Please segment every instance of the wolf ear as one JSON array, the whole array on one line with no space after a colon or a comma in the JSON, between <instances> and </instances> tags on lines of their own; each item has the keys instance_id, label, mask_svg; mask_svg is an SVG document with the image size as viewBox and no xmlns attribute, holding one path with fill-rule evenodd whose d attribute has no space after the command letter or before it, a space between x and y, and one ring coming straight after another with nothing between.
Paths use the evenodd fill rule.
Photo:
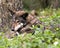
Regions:
<instances>
[{"instance_id":1,"label":"wolf ear","mask_svg":"<svg viewBox=\"0 0 60 48\"><path fill-rule=\"evenodd\" d=\"M31 13L32 15L36 15L37 17L38 13L34 10L32 10Z\"/></svg>"},{"instance_id":2,"label":"wolf ear","mask_svg":"<svg viewBox=\"0 0 60 48\"><path fill-rule=\"evenodd\" d=\"M16 12L9 9L7 10L11 13L12 17L15 13Z\"/></svg>"},{"instance_id":3,"label":"wolf ear","mask_svg":"<svg viewBox=\"0 0 60 48\"><path fill-rule=\"evenodd\" d=\"M21 16L22 18L26 20L26 19L28 15L27 11L26 13L25 13L22 15Z\"/></svg>"}]
</instances>

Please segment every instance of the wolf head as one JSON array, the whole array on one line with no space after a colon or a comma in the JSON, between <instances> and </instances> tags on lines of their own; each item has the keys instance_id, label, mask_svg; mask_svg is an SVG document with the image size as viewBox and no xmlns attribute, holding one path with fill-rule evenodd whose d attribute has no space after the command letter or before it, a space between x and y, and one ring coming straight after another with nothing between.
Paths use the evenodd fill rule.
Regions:
<instances>
[{"instance_id":1,"label":"wolf head","mask_svg":"<svg viewBox=\"0 0 60 48\"><path fill-rule=\"evenodd\" d=\"M28 15L28 13L22 10L18 11L13 11L9 9L8 9L10 12L12 16L12 23L11 30L14 31L19 31L22 27L26 25L26 18Z\"/></svg>"}]
</instances>

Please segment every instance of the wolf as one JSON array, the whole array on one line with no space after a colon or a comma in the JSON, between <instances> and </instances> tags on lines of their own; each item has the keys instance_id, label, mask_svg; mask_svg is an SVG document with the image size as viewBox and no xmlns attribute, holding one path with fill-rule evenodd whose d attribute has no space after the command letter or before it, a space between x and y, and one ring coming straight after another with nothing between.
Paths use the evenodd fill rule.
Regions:
<instances>
[{"instance_id":1,"label":"wolf","mask_svg":"<svg viewBox=\"0 0 60 48\"><path fill-rule=\"evenodd\" d=\"M35 10L33 10L29 13L23 10L15 11L11 11L13 10L8 9L11 13L13 17L13 19L11 29L12 31L20 33L26 33L24 32L29 33L33 33L34 35L34 29L31 29L32 25L38 25L36 26L40 27L40 22L37 18L36 16L38 15Z\"/></svg>"}]
</instances>

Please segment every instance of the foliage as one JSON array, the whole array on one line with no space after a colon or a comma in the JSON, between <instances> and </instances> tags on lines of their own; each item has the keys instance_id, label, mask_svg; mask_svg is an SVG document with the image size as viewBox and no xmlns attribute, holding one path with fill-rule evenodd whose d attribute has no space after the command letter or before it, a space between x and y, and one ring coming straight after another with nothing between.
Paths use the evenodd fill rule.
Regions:
<instances>
[{"instance_id":1,"label":"foliage","mask_svg":"<svg viewBox=\"0 0 60 48\"><path fill-rule=\"evenodd\" d=\"M35 31L34 35L30 34L25 34L27 33L21 34L20 35L13 37L15 38L8 39L2 35L4 35L4 33L0 33L0 48L60 48L60 9L57 10L53 9L46 9L42 11L36 11L40 14L39 19L42 23L40 24L40 28L38 28L38 27L33 25L32 28L32 29L36 30Z\"/></svg>"}]
</instances>

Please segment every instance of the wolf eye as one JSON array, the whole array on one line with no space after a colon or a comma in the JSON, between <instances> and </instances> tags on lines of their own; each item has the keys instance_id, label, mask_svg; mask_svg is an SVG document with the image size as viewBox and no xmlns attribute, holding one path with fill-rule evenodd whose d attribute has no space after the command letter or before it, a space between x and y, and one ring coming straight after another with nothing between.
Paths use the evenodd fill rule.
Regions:
<instances>
[{"instance_id":1,"label":"wolf eye","mask_svg":"<svg viewBox=\"0 0 60 48\"><path fill-rule=\"evenodd\" d=\"M17 24L19 21L20 20L16 20Z\"/></svg>"},{"instance_id":2,"label":"wolf eye","mask_svg":"<svg viewBox=\"0 0 60 48\"><path fill-rule=\"evenodd\" d=\"M19 21L20 20L16 21L19 22Z\"/></svg>"}]
</instances>

